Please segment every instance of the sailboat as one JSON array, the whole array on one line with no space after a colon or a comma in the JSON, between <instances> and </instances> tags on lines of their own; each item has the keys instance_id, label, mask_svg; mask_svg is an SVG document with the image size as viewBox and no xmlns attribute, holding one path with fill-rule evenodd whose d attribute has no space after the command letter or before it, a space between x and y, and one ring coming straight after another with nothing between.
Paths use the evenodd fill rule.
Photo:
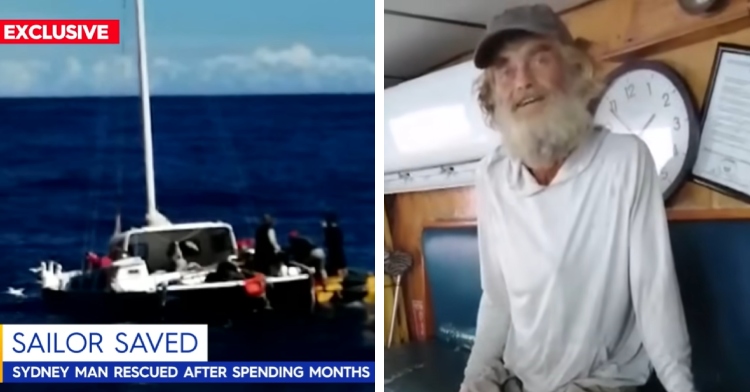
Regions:
<instances>
[{"instance_id":1,"label":"sailboat","mask_svg":"<svg viewBox=\"0 0 750 392\"><path fill-rule=\"evenodd\" d=\"M228 280L216 281L207 277L230 264L237 265L239 251L233 228L226 222L203 222L173 223L157 210L152 139L150 97L143 0L135 0L140 91L147 204L146 224L121 232L118 215L116 230L108 242L111 266L65 271L58 261L42 261L39 267L31 269L39 278L43 297L50 309L93 316L112 316L123 319L131 319L163 314L167 310L179 310L198 315L207 310L213 313L224 311L243 312L260 309L311 311L315 306L313 271L300 264L285 266L272 277L255 273Z\"/></svg>"}]
</instances>

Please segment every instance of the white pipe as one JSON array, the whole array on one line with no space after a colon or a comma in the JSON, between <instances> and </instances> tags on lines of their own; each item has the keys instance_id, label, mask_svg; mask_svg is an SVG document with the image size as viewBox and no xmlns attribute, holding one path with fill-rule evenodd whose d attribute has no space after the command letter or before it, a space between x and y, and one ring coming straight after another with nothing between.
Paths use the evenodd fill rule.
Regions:
<instances>
[{"instance_id":1,"label":"white pipe","mask_svg":"<svg viewBox=\"0 0 750 392\"><path fill-rule=\"evenodd\" d=\"M147 219L156 217L158 213L156 206L155 185L155 180L153 156L152 131L149 84L145 26L144 7L143 0L136 0L135 5L136 9L138 44L138 64L140 84L140 93L142 110L143 140L147 201Z\"/></svg>"},{"instance_id":2,"label":"white pipe","mask_svg":"<svg viewBox=\"0 0 750 392\"><path fill-rule=\"evenodd\" d=\"M398 306L400 301L399 300L400 291L401 275L397 275L395 283L395 287L394 300L389 332L389 336L387 344L387 348L391 347L393 341L396 324Z\"/></svg>"}]
</instances>

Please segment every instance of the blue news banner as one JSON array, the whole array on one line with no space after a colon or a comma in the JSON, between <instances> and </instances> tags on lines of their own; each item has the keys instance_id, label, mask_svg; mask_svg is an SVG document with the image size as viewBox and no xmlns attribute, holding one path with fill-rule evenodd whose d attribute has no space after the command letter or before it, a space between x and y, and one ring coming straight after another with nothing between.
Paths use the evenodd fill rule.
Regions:
<instances>
[{"instance_id":1,"label":"blue news banner","mask_svg":"<svg viewBox=\"0 0 750 392\"><path fill-rule=\"evenodd\" d=\"M234 362L97 362L3 362L2 383L236 383L374 383L374 362L280 362L266 363L254 362L250 363Z\"/></svg>"}]
</instances>

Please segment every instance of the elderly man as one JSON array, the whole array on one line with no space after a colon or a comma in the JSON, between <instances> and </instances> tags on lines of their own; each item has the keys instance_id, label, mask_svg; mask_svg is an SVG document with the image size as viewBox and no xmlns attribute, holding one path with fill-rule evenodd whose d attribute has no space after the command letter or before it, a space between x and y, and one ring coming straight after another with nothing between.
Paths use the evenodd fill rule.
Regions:
<instances>
[{"instance_id":1,"label":"elderly man","mask_svg":"<svg viewBox=\"0 0 750 392\"><path fill-rule=\"evenodd\" d=\"M560 18L547 6L535 5L509 9L495 18L477 48L474 62L484 72L478 83L478 100L489 124L501 134L504 145L481 162L477 181L478 223L483 293L478 314L476 340L465 371L462 391L526 391L530 392L633 391L649 379L652 364L667 392L694 392L691 370L691 349L673 262L665 210L654 163L646 145L635 136L615 134L594 126L586 104L599 92L590 58L577 47Z\"/></svg>"}]
</instances>

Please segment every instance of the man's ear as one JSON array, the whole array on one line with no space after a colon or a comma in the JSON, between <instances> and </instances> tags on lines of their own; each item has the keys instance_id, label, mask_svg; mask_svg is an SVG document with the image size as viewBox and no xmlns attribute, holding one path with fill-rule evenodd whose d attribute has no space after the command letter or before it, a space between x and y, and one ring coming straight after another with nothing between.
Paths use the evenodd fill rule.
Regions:
<instances>
[{"instance_id":1,"label":"man's ear","mask_svg":"<svg viewBox=\"0 0 750 392\"><path fill-rule=\"evenodd\" d=\"M573 44L565 48L567 60L573 62L569 64L572 68L571 70L576 76L586 78L593 78L596 72L593 60L589 54L589 50L592 44L591 41L581 38L576 38L573 43Z\"/></svg>"}]
</instances>

